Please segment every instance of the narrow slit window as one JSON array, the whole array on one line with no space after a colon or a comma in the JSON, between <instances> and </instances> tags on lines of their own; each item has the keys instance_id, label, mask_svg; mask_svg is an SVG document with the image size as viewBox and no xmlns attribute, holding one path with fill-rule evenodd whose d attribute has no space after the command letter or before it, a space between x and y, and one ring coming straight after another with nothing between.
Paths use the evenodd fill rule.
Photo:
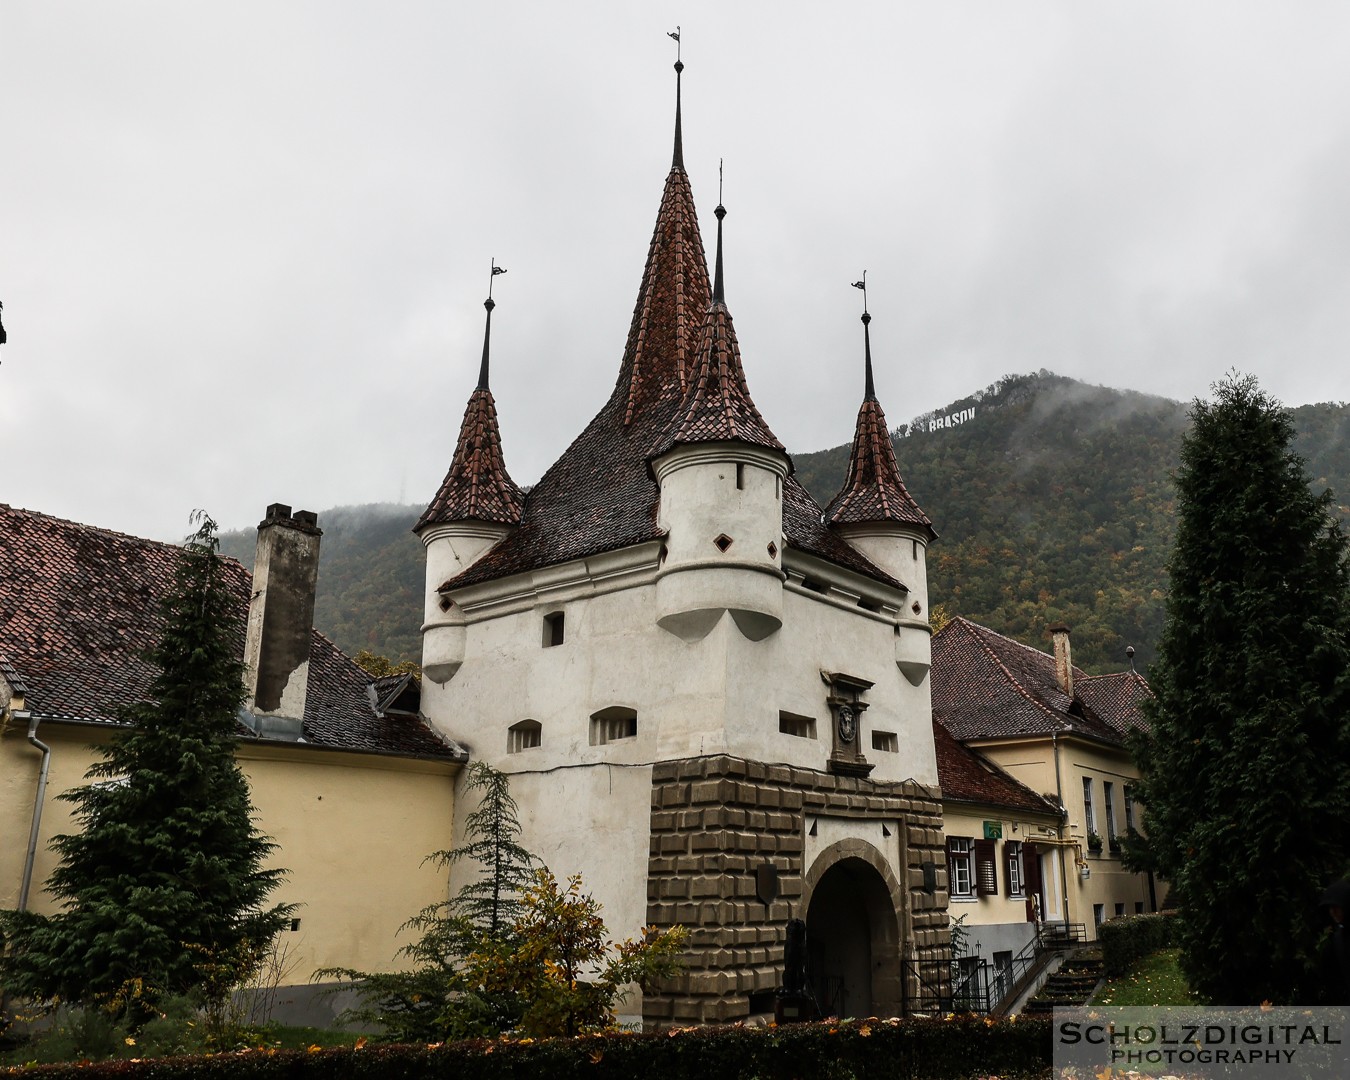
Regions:
<instances>
[{"instance_id":1,"label":"narrow slit window","mask_svg":"<svg viewBox=\"0 0 1350 1080\"><path fill-rule=\"evenodd\" d=\"M736 489L743 490L745 486L745 468L744 464L738 463L736 466Z\"/></svg>"},{"instance_id":2,"label":"narrow slit window","mask_svg":"<svg viewBox=\"0 0 1350 1080\"><path fill-rule=\"evenodd\" d=\"M547 648L562 645L565 639L565 613L560 611L544 615L543 632L543 647Z\"/></svg>"}]
</instances>

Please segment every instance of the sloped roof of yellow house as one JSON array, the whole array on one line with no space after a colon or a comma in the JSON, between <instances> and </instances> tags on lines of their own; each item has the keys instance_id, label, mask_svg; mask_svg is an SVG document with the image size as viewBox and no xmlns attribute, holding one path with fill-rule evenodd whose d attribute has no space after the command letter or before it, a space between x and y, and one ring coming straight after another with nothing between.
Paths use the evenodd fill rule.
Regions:
<instances>
[{"instance_id":1,"label":"sloped roof of yellow house","mask_svg":"<svg viewBox=\"0 0 1350 1080\"><path fill-rule=\"evenodd\" d=\"M146 699L155 671L144 657L162 632L161 604L170 587L180 548L0 504L0 676L22 693L25 710L43 718L94 724L116 724L122 705ZM467 759L466 750L440 737L418 716L392 716L378 710L369 675L317 630L311 630L307 702L301 728L303 744L322 748L454 761ZM252 593L252 575L236 561L224 558L226 585L237 599L242 617ZM240 738L255 737L240 726ZM239 652L244 653L241 617Z\"/></svg>"}]
</instances>

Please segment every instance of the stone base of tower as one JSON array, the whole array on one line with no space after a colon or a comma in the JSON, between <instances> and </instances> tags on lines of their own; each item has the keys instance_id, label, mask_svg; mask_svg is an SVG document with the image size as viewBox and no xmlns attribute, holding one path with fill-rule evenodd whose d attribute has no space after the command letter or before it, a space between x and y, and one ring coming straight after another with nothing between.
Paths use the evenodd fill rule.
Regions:
<instances>
[{"instance_id":1,"label":"stone base of tower","mask_svg":"<svg viewBox=\"0 0 1350 1080\"><path fill-rule=\"evenodd\" d=\"M662 762L653 767L647 921L661 928L682 925L689 931L685 973L643 996L643 1018L648 1025L732 1022L772 1010L773 994L782 985L786 924L792 917L807 920L811 976L826 1015L903 1015L948 995L950 946L941 805L936 791L913 782L894 784L724 756Z\"/></svg>"}]
</instances>

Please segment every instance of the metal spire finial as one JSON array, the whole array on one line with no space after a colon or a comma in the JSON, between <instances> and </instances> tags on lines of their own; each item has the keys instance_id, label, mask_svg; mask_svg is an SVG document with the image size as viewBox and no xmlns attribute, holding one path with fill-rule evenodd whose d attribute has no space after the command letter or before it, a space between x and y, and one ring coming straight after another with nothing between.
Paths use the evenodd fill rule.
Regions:
<instances>
[{"instance_id":1,"label":"metal spire finial","mask_svg":"<svg viewBox=\"0 0 1350 1080\"><path fill-rule=\"evenodd\" d=\"M722 203L723 162L719 158L719 202L714 212L718 223L714 286L712 300L714 304L725 303L724 288L723 264L722 222L727 212Z\"/></svg>"},{"instance_id":2,"label":"metal spire finial","mask_svg":"<svg viewBox=\"0 0 1350 1080\"><path fill-rule=\"evenodd\" d=\"M491 263L489 286L489 296L484 304L487 313L486 318L484 341L482 355L478 385L479 389L487 389L489 380L489 355L491 314L496 305L492 297L492 289L493 281L497 275L506 273L507 269L496 266L494 257Z\"/></svg>"},{"instance_id":3,"label":"metal spire finial","mask_svg":"<svg viewBox=\"0 0 1350 1080\"><path fill-rule=\"evenodd\" d=\"M677 77L677 100L672 167L684 168L682 144L681 101L681 76L684 66L680 58L681 52L681 28L677 24L677 30L673 32L667 32L669 37L673 38L677 45L677 59L674 66Z\"/></svg>"},{"instance_id":4,"label":"metal spire finial","mask_svg":"<svg viewBox=\"0 0 1350 1080\"><path fill-rule=\"evenodd\" d=\"M870 352L870 325L871 317L868 311L866 288L866 271L864 271L862 280L852 283L853 287L863 290L864 300L864 312L860 318L864 326L865 344L865 400L874 400L876 396L874 386L872 360Z\"/></svg>"}]
</instances>

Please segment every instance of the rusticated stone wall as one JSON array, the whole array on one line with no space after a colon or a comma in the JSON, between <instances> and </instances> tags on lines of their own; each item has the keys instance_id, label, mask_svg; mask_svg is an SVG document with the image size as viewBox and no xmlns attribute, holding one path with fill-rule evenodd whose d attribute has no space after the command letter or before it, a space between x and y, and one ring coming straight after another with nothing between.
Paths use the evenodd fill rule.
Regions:
<instances>
[{"instance_id":1,"label":"rusticated stone wall","mask_svg":"<svg viewBox=\"0 0 1350 1080\"><path fill-rule=\"evenodd\" d=\"M682 925L690 930L685 973L644 998L644 1020L650 1025L735 1021L751 1015L751 996L771 993L781 984L785 925L789 918L806 918L811 868L804 865L809 819L880 821L901 823L900 851L906 871L891 889L900 927L900 954L915 961L929 986L945 978L948 949L946 869L942 835L942 814L937 792L916 783L880 783L784 765L772 765L723 755L664 762L653 766L647 921L659 927ZM768 864L777 869L777 898L766 904L757 895L757 871ZM935 888L925 886L924 863L933 863ZM910 973L908 994L917 999L918 985ZM854 841L834 846L847 853Z\"/></svg>"}]
</instances>

